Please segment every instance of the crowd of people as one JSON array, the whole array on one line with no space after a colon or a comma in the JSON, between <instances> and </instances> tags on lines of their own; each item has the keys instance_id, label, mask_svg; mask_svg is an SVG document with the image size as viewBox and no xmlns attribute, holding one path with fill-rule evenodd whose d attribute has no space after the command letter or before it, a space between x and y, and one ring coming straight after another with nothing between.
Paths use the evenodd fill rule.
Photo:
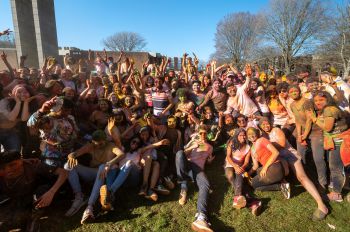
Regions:
<instances>
[{"instance_id":1,"label":"crowd of people","mask_svg":"<svg viewBox=\"0 0 350 232\"><path fill-rule=\"evenodd\" d=\"M73 195L73 203L64 215L68 217L75 215L82 207L86 207L81 218L81 224L93 221L98 203L103 211L113 210L117 190L121 188L130 188L142 197L155 202L163 195L168 195L178 185L181 189L178 203L182 205L186 204L188 188L192 179L198 187L197 215L191 226L194 231L212 231L208 219L208 207L210 194L215 194L207 177L205 167L215 159L225 160L223 172L232 188L232 206L237 209L247 207L258 217L263 203L253 195L253 191L280 191L287 200L291 197L291 184L286 181L287 175L294 175L315 201L317 206L312 216L312 220L323 220L329 212L326 201L342 202L350 162L350 142L349 117L350 85L337 75L337 71L329 64L316 76L305 69L285 75L271 66L265 71L256 64L249 64L239 67L229 64L218 65L214 60L206 65L205 70L199 70L197 56L183 55L181 72L169 68L170 60L164 57L158 64L145 61L141 70L136 70L134 61L121 51L118 59L97 53L94 60L89 50L89 58L76 60L67 54L62 65L53 57L48 57L41 69L26 67L26 56L20 57L20 65L15 70L7 60L6 54L2 52L1 59L8 69L0 72L1 95L0 106L0 142L2 151L0 157L0 193L4 199L15 200L18 206L30 209L32 224L44 208L49 206L62 185L66 182ZM308 178L312 166L316 166L317 180Z\"/></svg>"}]
</instances>

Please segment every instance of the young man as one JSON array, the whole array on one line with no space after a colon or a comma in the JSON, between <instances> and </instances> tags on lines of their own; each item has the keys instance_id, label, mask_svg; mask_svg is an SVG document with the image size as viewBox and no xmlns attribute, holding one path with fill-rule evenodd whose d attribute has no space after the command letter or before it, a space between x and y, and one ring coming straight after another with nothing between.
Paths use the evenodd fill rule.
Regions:
<instances>
[{"instance_id":1,"label":"young man","mask_svg":"<svg viewBox=\"0 0 350 232\"><path fill-rule=\"evenodd\" d=\"M114 143L108 141L105 133L101 130L96 130L92 135L92 142L89 142L76 151L69 154L68 157L68 161L65 166L66 169L70 170L68 179L71 186L75 195L75 198L71 207L66 213L65 216L71 216L75 214L85 203L79 178L87 182L94 182L100 165L105 163L113 159L117 159L118 161L124 158L124 152L119 149ZM85 154L91 154L91 160L89 166L84 166L78 163L77 158Z\"/></svg>"},{"instance_id":2,"label":"young man","mask_svg":"<svg viewBox=\"0 0 350 232\"><path fill-rule=\"evenodd\" d=\"M209 188L210 190L209 182L204 171L206 161L211 162L213 158L212 154L213 148L207 141L207 128L203 125L199 127L199 137L196 141L191 141L185 148L185 150L177 152L176 157L176 166L178 179L181 183L181 189L179 201L179 205L184 205L187 200L187 182L189 178L189 172L192 171L192 177L195 181L199 189L199 194L197 204L197 210L196 219L191 226L194 231L211 231L208 221L207 214L207 204L209 196Z\"/></svg>"},{"instance_id":3,"label":"young man","mask_svg":"<svg viewBox=\"0 0 350 232\"><path fill-rule=\"evenodd\" d=\"M35 159L20 159L20 153L16 152L6 152L1 154L0 155L0 183L1 189L7 196L11 196L12 202L15 206L10 208L16 209L15 212L20 214L6 220L10 226L16 226L16 221L21 221L21 219L26 220L27 228L31 227L33 228L42 215L42 210L38 210L49 206L58 190L63 184L67 178L68 174L64 169L46 165L39 160ZM51 187L44 181L53 176L59 176ZM1 215L2 220L8 216L11 217L10 215ZM20 218L21 214L25 218ZM29 230L33 232L37 230ZM2 231L1 224L0 229Z\"/></svg>"}]
</instances>

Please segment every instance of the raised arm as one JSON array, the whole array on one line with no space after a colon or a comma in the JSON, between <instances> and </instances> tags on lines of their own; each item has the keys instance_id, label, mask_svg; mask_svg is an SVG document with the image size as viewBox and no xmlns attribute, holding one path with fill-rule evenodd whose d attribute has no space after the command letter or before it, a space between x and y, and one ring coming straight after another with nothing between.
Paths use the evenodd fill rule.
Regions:
<instances>
[{"instance_id":1,"label":"raised arm","mask_svg":"<svg viewBox=\"0 0 350 232\"><path fill-rule=\"evenodd\" d=\"M12 67L8 61L7 58L7 56L3 50L1 54L1 56L0 54L2 61L3 59L3 61L5 65L8 69L10 73L10 76L13 78L15 78L14 73L14 71Z\"/></svg>"}]
</instances>

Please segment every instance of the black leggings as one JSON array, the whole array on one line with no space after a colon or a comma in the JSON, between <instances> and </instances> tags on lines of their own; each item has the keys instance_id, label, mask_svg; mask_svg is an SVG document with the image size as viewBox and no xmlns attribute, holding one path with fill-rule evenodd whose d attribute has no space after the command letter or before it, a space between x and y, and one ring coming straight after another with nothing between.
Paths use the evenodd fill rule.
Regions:
<instances>
[{"instance_id":1,"label":"black leggings","mask_svg":"<svg viewBox=\"0 0 350 232\"><path fill-rule=\"evenodd\" d=\"M281 162L277 162L279 163L275 163L271 164L267 170L266 175L265 177L261 177L260 174L262 167L261 167L257 170L257 174L252 180L252 186L255 190L260 191L276 191L281 190L280 183L284 178L284 170Z\"/></svg>"}]
</instances>

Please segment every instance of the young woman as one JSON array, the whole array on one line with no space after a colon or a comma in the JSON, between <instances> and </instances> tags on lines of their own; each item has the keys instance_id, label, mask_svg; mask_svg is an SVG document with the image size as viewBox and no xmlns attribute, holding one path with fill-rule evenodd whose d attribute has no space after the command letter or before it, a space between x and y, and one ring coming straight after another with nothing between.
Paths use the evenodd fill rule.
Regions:
<instances>
[{"instance_id":1,"label":"young woman","mask_svg":"<svg viewBox=\"0 0 350 232\"><path fill-rule=\"evenodd\" d=\"M250 80L249 92L248 90L249 95L254 102L255 102L263 116L268 117L269 117L270 113L270 111L267 105L265 97L265 92L264 88L262 84L258 78L252 78L251 82Z\"/></svg>"},{"instance_id":2,"label":"young woman","mask_svg":"<svg viewBox=\"0 0 350 232\"><path fill-rule=\"evenodd\" d=\"M288 115L287 111L281 102L280 102L278 94L276 89L274 88L272 88L266 92L266 98L267 104L272 114L273 118L273 122L274 126L277 126L282 127L286 124L288 119Z\"/></svg>"},{"instance_id":3,"label":"young woman","mask_svg":"<svg viewBox=\"0 0 350 232\"><path fill-rule=\"evenodd\" d=\"M286 199L290 199L290 187L289 183L283 182L287 170L282 163L280 159L278 150L272 144L270 141L263 137L260 137L260 132L257 128L249 127L247 130L247 135L248 139L252 144L251 149L251 153L253 162L253 166L249 173L250 174L257 172L257 174L252 180L252 186L255 190L262 191L281 191Z\"/></svg>"},{"instance_id":4,"label":"young woman","mask_svg":"<svg viewBox=\"0 0 350 232\"><path fill-rule=\"evenodd\" d=\"M330 181L333 185L332 187L332 191L327 195L330 201L334 201L339 202L343 201L341 193L344 183L344 178L343 171L344 167L340 157L340 147L343 140L335 137L345 131L348 127L346 120L342 111L335 104L333 99L329 93L324 91L317 91L314 96L313 100L317 113L310 111L307 112L307 116L311 121L322 129L325 141L331 146L329 148L325 147L324 148L327 152L329 166L330 172ZM320 175L327 177L326 170L326 166L323 159L323 163L316 163L316 166L321 165L317 169L319 177L320 179Z\"/></svg>"},{"instance_id":5,"label":"young woman","mask_svg":"<svg viewBox=\"0 0 350 232\"><path fill-rule=\"evenodd\" d=\"M299 181L315 200L317 203L318 207L315 211L312 218L314 220L321 220L325 218L328 212L327 206L323 203L322 199L315 186L312 182L308 177L305 172L302 164L300 155L297 152L289 143L284 133L281 129L277 127L273 127L268 118L261 118L259 121L259 126L266 137L275 147L279 150L281 158L287 161L290 169L291 169Z\"/></svg>"},{"instance_id":6,"label":"young woman","mask_svg":"<svg viewBox=\"0 0 350 232\"><path fill-rule=\"evenodd\" d=\"M20 128L21 122L26 122L29 118L30 114L34 111L33 106L34 108L35 101L32 100L36 97L31 96L29 89L26 85L17 85L12 89L11 97L5 98L0 101L0 143L4 148L5 152L10 150L15 151L20 151L21 149Z\"/></svg>"},{"instance_id":7,"label":"young woman","mask_svg":"<svg viewBox=\"0 0 350 232\"><path fill-rule=\"evenodd\" d=\"M239 209L245 207L246 203L246 199L242 194L242 187L244 178L243 176L247 169L249 164L250 158L250 147L247 140L246 133L245 129L237 129L234 134L227 147L226 159L225 166L225 174L227 179L233 188L234 190L233 207Z\"/></svg>"}]
</instances>

